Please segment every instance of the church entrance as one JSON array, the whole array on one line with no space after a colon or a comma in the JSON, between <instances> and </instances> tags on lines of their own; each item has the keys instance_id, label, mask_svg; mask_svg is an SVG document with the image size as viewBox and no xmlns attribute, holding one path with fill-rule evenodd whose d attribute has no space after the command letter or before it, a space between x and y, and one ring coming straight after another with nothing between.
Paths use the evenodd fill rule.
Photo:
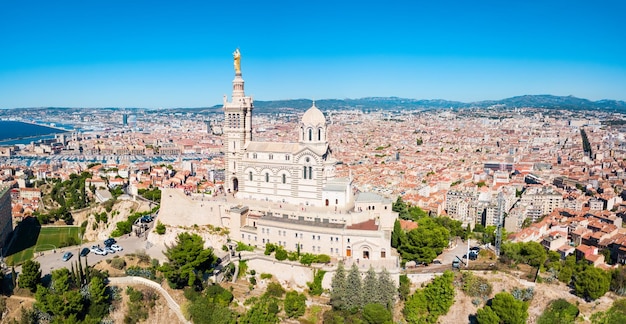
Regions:
<instances>
[{"instance_id":1,"label":"church entrance","mask_svg":"<svg viewBox=\"0 0 626 324\"><path fill-rule=\"evenodd\" d=\"M325 206L329 206L329 201L327 198L325 201Z\"/></svg>"},{"instance_id":2,"label":"church entrance","mask_svg":"<svg viewBox=\"0 0 626 324\"><path fill-rule=\"evenodd\" d=\"M346 255L347 257L351 257L351 252L352 252L350 247L347 247L346 251Z\"/></svg>"},{"instance_id":3,"label":"church entrance","mask_svg":"<svg viewBox=\"0 0 626 324\"><path fill-rule=\"evenodd\" d=\"M234 191L238 191L238 180L236 177L232 179L232 187Z\"/></svg>"}]
</instances>

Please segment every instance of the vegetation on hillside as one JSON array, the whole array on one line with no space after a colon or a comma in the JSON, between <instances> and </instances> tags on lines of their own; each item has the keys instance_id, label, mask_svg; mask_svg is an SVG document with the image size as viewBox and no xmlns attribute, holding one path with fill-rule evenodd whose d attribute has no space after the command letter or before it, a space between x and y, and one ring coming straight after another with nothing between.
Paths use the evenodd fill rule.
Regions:
<instances>
[{"instance_id":1,"label":"vegetation on hillside","mask_svg":"<svg viewBox=\"0 0 626 324\"><path fill-rule=\"evenodd\" d=\"M371 266L362 280L358 267L354 262L347 274L342 262L340 262L331 283L330 302L333 308L331 311L327 311L324 315L324 322L333 323L342 323L344 318L349 322L365 321L367 323L385 323L392 320L391 314L397 293L397 289L388 272L384 269L378 275Z\"/></svg>"},{"instance_id":2,"label":"vegetation on hillside","mask_svg":"<svg viewBox=\"0 0 626 324\"><path fill-rule=\"evenodd\" d=\"M398 212L401 219L411 220L417 222L418 227L407 232L402 229L397 219L394 225L394 229L392 233L391 242L392 247L396 248L402 257L403 263L412 260L425 263L431 263L449 244L450 240L454 237L465 237L466 233L460 221L453 220L447 217L430 217L428 213L416 206L409 206L399 196L392 206L393 211Z\"/></svg>"},{"instance_id":3,"label":"vegetation on hillside","mask_svg":"<svg viewBox=\"0 0 626 324\"><path fill-rule=\"evenodd\" d=\"M455 292L453 284L454 274L450 271L446 271L443 275L437 277L423 289L417 289L407 300L404 307L403 312L405 319L408 323L437 323L439 316L447 314L454 301Z\"/></svg>"},{"instance_id":4,"label":"vegetation on hillside","mask_svg":"<svg viewBox=\"0 0 626 324\"><path fill-rule=\"evenodd\" d=\"M186 286L201 287L201 281L203 273L212 269L213 264L217 259L213 253L213 249L204 249L204 241L199 235L183 232L178 235L175 244L167 247L164 253L169 262L164 263L159 269L163 274L172 288L182 288Z\"/></svg>"}]
</instances>

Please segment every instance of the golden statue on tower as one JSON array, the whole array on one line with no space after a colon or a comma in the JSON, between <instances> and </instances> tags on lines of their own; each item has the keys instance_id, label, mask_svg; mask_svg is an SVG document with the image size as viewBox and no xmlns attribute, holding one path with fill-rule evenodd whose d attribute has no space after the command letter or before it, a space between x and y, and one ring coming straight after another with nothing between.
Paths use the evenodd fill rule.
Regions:
<instances>
[{"instance_id":1,"label":"golden statue on tower","mask_svg":"<svg viewBox=\"0 0 626 324\"><path fill-rule=\"evenodd\" d=\"M236 73L239 74L241 73L240 63L241 55L239 49L237 48L233 54L234 60L234 68Z\"/></svg>"}]
</instances>

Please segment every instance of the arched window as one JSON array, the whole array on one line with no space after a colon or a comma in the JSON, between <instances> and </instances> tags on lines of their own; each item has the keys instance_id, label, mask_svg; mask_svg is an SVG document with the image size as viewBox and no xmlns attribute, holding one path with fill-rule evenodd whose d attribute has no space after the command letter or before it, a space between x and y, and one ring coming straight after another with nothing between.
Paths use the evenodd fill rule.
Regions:
<instances>
[{"instance_id":1,"label":"arched window","mask_svg":"<svg viewBox=\"0 0 626 324\"><path fill-rule=\"evenodd\" d=\"M251 170L249 173L249 180L252 181L253 179L253 174Z\"/></svg>"},{"instance_id":2,"label":"arched window","mask_svg":"<svg viewBox=\"0 0 626 324\"><path fill-rule=\"evenodd\" d=\"M308 133L308 137L309 141L312 141L312 129L309 128Z\"/></svg>"},{"instance_id":3,"label":"arched window","mask_svg":"<svg viewBox=\"0 0 626 324\"><path fill-rule=\"evenodd\" d=\"M269 173L265 173L265 181L268 182L269 182Z\"/></svg>"},{"instance_id":4,"label":"arched window","mask_svg":"<svg viewBox=\"0 0 626 324\"><path fill-rule=\"evenodd\" d=\"M312 167L310 166L309 165L308 170L309 179L312 179Z\"/></svg>"},{"instance_id":5,"label":"arched window","mask_svg":"<svg viewBox=\"0 0 626 324\"><path fill-rule=\"evenodd\" d=\"M286 182L286 174L282 174L282 183L285 184Z\"/></svg>"},{"instance_id":6,"label":"arched window","mask_svg":"<svg viewBox=\"0 0 626 324\"><path fill-rule=\"evenodd\" d=\"M321 128L318 128L318 141L321 141Z\"/></svg>"},{"instance_id":7,"label":"arched window","mask_svg":"<svg viewBox=\"0 0 626 324\"><path fill-rule=\"evenodd\" d=\"M303 168L303 179L307 179L307 168L305 165Z\"/></svg>"}]
</instances>

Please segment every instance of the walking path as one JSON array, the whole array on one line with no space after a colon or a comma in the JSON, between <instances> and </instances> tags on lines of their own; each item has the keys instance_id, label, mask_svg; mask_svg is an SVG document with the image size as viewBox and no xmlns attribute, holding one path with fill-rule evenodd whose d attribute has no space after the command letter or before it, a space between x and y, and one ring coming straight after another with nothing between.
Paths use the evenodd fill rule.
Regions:
<instances>
[{"instance_id":1,"label":"walking path","mask_svg":"<svg viewBox=\"0 0 626 324\"><path fill-rule=\"evenodd\" d=\"M110 284L139 284L147 286L156 290L162 294L165 298L170 309L175 312L179 319L181 323L191 324L191 322L185 319L183 315L180 307L169 294L168 292L155 282L145 278L139 277L129 276L124 277L109 277Z\"/></svg>"}]
</instances>

